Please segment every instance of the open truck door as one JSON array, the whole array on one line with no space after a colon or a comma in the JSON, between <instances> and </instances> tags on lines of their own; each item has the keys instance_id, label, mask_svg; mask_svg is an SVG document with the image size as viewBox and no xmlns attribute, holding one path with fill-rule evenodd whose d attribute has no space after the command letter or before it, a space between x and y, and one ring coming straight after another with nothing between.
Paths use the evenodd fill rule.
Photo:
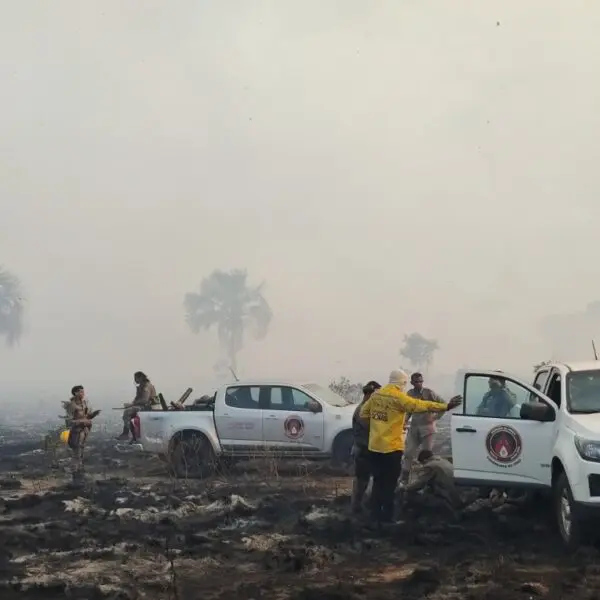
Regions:
<instances>
[{"instance_id":1,"label":"open truck door","mask_svg":"<svg viewBox=\"0 0 600 600\"><path fill-rule=\"evenodd\" d=\"M466 371L464 378L463 405L451 416L452 455L456 482L463 485L501 487L546 487L551 485L551 466L552 448L557 429L558 408L555 403L531 385L511 375L496 371Z\"/></svg>"}]
</instances>

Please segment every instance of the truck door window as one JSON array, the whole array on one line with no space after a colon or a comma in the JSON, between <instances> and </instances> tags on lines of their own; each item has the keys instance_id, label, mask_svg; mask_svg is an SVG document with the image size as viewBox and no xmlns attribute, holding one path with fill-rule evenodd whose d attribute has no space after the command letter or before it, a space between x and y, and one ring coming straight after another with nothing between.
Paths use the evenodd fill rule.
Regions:
<instances>
[{"instance_id":1,"label":"truck door window","mask_svg":"<svg viewBox=\"0 0 600 600\"><path fill-rule=\"evenodd\" d=\"M542 392L544 392L545 385L548 378L549 370L544 370L538 372L534 380L533 385L535 387Z\"/></svg>"},{"instance_id":2,"label":"truck door window","mask_svg":"<svg viewBox=\"0 0 600 600\"><path fill-rule=\"evenodd\" d=\"M270 409L275 410L280 410L298 412L309 412L309 405L314 402L313 399L303 392L295 388L287 387L272 387L270 398Z\"/></svg>"},{"instance_id":3,"label":"truck door window","mask_svg":"<svg viewBox=\"0 0 600 600\"><path fill-rule=\"evenodd\" d=\"M243 386L228 387L225 396L225 404L233 408L250 409L259 409L259 393L260 389L259 387Z\"/></svg>"},{"instance_id":4,"label":"truck door window","mask_svg":"<svg viewBox=\"0 0 600 600\"><path fill-rule=\"evenodd\" d=\"M465 389L464 406L464 415L471 416L514 419L520 419L520 405L529 400L530 392L523 387L501 376L495 377L472 375L467 377Z\"/></svg>"},{"instance_id":5,"label":"truck door window","mask_svg":"<svg viewBox=\"0 0 600 600\"><path fill-rule=\"evenodd\" d=\"M555 403L559 408L561 405L562 396L561 391L561 378L560 373L553 372L551 376L550 381L548 385L546 395L555 402Z\"/></svg>"}]
</instances>

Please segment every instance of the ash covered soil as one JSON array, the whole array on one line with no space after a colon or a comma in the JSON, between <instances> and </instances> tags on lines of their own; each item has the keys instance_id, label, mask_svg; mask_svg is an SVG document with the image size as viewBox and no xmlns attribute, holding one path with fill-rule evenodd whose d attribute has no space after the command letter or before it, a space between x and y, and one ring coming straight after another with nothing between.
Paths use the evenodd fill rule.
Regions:
<instances>
[{"instance_id":1,"label":"ash covered soil","mask_svg":"<svg viewBox=\"0 0 600 600\"><path fill-rule=\"evenodd\" d=\"M116 452L111 442L94 439L88 450L87 468L90 481L81 488L71 487L68 473L51 468L38 443L6 436L0 451L0 597L4 600L29 598L134 599L285 599L304 600L420 598L516 599L537 597L558 598L598 598L600 589L599 552L592 546L570 555L562 550L545 507L536 504L492 506L486 501L475 502L458 523L447 523L436 513L404 511L400 522L381 531L352 519L349 510L350 478L324 464L258 462L237 465L232 471L202 481L170 479L165 466L156 459Z\"/></svg>"}]
</instances>

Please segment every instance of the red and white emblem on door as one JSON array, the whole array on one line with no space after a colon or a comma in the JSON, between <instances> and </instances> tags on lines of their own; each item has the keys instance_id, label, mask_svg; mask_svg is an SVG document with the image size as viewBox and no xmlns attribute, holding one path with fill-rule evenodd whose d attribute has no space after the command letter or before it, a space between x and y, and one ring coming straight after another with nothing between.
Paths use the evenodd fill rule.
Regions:
<instances>
[{"instance_id":1,"label":"red and white emblem on door","mask_svg":"<svg viewBox=\"0 0 600 600\"><path fill-rule=\"evenodd\" d=\"M304 424L301 418L294 415L287 418L284 423L284 429L286 437L294 440L299 438L303 436L304 430Z\"/></svg>"},{"instance_id":2,"label":"red and white emblem on door","mask_svg":"<svg viewBox=\"0 0 600 600\"><path fill-rule=\"evenodd\" d=\"M491 429L487 434L485 443L489 461L499 466L508 467L516 465L521 461L522 445L522 441L520 435L514 428L507 426L498 426Z\"/></svg>"}]
</instances>

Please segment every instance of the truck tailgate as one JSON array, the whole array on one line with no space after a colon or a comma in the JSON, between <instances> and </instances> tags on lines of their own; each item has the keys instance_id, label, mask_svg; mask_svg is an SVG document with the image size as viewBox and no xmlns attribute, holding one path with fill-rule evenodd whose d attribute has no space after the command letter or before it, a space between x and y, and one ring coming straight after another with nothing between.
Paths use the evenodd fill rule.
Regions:
<instances>
[{"instance_id":1,"label":"truck tailgate","mask_svg":"<svg viewBox=\"0 0 600 600\"><path fill-rule=\"evenodd\" d=\"M212 411L148 411L139 413L140 419L141 441L144 451L155 453L164 454L168 453L170 439L178 432L186 430L194 430L204 433L214 447L219 447L218 438L216 434L213 413Z\"/></svg>"},{"instance_id":2,"label":"truck tailgate","mask_svg":"<svg viewBox=\"0 0 600 600\"><path fill-rule=\"evenodd\" d=\"M172 413L160 411L143 411L139 413L140 423L140 441L143 447L144 451L154 453L166 453L168 448L169 437L167 437L169 419Z\"/></svg>"}]
</instances>

